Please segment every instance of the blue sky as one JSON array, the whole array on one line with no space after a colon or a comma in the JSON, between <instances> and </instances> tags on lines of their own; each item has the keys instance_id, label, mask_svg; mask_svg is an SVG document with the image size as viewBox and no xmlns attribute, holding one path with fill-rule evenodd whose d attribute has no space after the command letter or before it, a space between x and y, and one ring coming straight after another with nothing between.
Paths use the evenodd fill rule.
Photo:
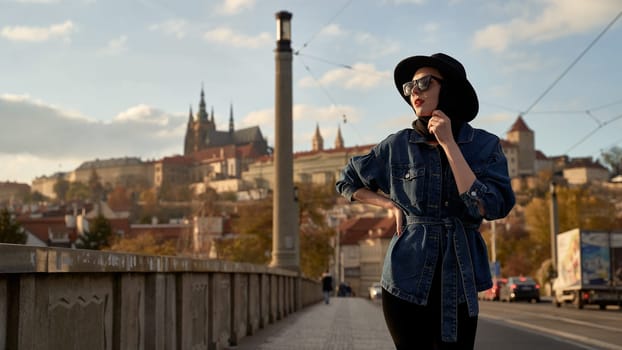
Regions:
<instances>
[{"instance_id":1,"label":"blue sky","mask_svg":"<svg viewBox=\"0 0 622 350\"><path fill-rule=\"evenodd\" d=\"M183 152L183 138L190 105L196 111L203 85L208 109L214 108L218 129L226 129L232 104L236 129L258 124L272 146L274 139L274 81L275 13L283 9L293 13L292 26L294 105L294 151L310 150L312 134L318 124L327 148L332 147L339 126L347 146L376 143L394 131L409 127L414 115L393 87L392 72L398 60L413 55L445 52L462 61L480 99L480 111L472 126L488 129L502 138L520 113L527 111L561 75L561 79L523 117L536 134L536 147L546 155L599 156L602 151L622 144L622 19L616 21L566 74L562 74L622 10L620 0L447 0L341 0L335 1L277 0L0 0L0 181L31 182L34 177L72 170L86 160L128 156L155 159Z\"/></svg>"}]
</instances>

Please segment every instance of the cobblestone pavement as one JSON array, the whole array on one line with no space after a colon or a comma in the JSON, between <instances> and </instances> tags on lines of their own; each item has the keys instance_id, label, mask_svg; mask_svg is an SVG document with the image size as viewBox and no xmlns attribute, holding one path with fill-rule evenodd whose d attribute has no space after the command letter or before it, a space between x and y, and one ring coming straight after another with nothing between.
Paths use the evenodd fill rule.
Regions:
<instances>
[{"instance_id":1,"label":"cobblestone pavement","mask_svg":"<svg viewBox=\"0 0 622 350\"><path fill-rule=\"evenodd\" d=\"M261 330L254 335L243 338L238 346L228 348L238 350L372 350L395 349L379 306L367 299L359 298L331 298L330 304L319 303L308 307L285 318Z\"/></svg>"}]
</instances>

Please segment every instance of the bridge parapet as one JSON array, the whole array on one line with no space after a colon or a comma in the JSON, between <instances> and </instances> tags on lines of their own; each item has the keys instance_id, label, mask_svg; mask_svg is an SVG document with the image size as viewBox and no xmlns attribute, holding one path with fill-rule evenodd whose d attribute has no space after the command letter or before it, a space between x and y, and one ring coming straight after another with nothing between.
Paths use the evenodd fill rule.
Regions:
<instances>
[{"instance_id":1,"label":"bridge parapet","mask_svg":"<svg viewBox=\"0 0 622 350\"><path fill-rule=\"evenodd\" d=\"M316 281L300 277L296 272L259 265L222 261L56 248L44 248L5 244L0 244L0 349L183 349L199 349L216 350L238 343L240 339L306 306L321 300L321 289Z\"/></svg>"}]
</instances>

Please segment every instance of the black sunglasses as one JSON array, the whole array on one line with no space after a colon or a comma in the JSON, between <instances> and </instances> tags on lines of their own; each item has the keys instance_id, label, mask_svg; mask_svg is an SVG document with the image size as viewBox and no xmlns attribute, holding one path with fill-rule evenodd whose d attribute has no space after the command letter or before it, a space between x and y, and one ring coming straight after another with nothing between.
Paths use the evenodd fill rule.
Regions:
<instances>
[{"instance_id":1,"label":"black sunglasses","mask_svg":"<svg viewBox=\"0 0 622 350\"><path fill-rule=\"evenodd\" d=\"M442 79L436 77L431 75L428 75L421 78L407 82L403 84L403 92L404 96L410 96L412 93L415 87L421 92L428 90L430 85L430 81L433 79L442 84Z\"/></svg>"}]
</instances>

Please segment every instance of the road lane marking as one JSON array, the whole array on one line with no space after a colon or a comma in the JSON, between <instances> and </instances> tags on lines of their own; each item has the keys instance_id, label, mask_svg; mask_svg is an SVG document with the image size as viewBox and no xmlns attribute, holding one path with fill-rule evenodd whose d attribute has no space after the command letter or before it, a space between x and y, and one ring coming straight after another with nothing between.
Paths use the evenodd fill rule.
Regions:
<instances>
[{"instance_id":1,"label":"road lane marking","mask_svg":"<svg viewBox=\"0 0 622 350\"><path fill-rule=\"evenodd\" d=\"M609 350L622 350L622 346L617 345L594 339L583 336L547 328L540 326L536 326L525 322L513 320L509 320L499 317L480 313L480 317L482 317L494 320L498 322L505 322L520 327L529 329L541 334L544 333L560 338L576 341Z\"/></svg>"}]
</instances>

